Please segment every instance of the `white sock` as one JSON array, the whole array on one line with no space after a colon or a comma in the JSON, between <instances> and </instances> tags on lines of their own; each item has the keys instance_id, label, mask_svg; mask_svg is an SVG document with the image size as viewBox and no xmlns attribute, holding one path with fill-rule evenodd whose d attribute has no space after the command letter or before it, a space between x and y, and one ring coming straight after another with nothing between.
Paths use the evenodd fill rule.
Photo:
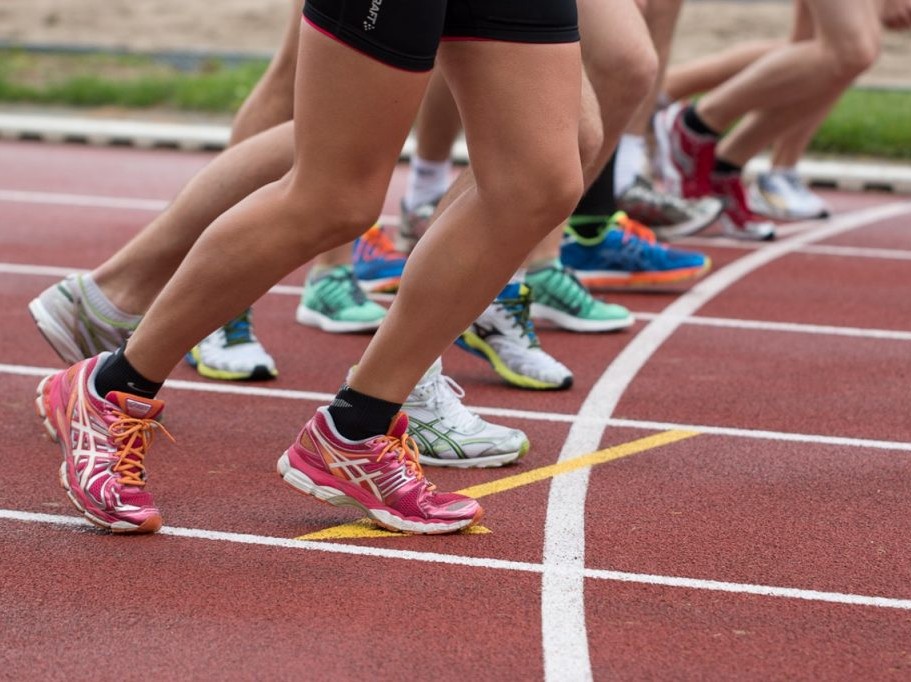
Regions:
<instances>
[{"instance_id":1,"label":"white sock","mask_svg":"<svg viewBox=\"0 0 911 682\"><path fill-rule=\"evenodd\" d=\"M452 166L451 160L439 162L425 160L414 154L411 159L406 191L404 201L405 209L410 211L421 205L437 201L445 192L449 185Z\"/></svg>"},{"instance_id":2,"label":"white sock","mask_svg":"<svg viewBox=\"0 0 911 682\"><path fill-rule=\"evenodd\" d=\"M628 190L634 183L637 176L642 175L646 166L647 157L646 142L643 136L623 134L618 145L615 164L614 185L614 193L617 198Z\"/></svg>"},{"instance_id":3,"label":"white sock","mask_svg":"<svg viewBox=\"0 0 911 682\"><path fill-rule=\"evenodd\" d=\"M121 310L112 303L93 280L90 274L84 274L79 276L79 281L84 294L90 305L93 309L105 317L117 322L126 323L138 323L142 316L127 313Z\"/></svg>"}]
</instances>

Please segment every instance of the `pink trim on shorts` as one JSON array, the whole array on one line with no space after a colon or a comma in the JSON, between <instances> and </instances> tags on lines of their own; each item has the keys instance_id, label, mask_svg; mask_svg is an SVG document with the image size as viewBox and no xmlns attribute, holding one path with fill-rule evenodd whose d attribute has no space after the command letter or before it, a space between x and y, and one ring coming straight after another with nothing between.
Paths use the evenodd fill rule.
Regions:
<instances>
[{"instance_id":1,"label":"pink trim on shorts","mask_svg":"<svg viewBox=\"0 0 911 682\"><path fill-rule=\"evenodd\" d=\"M346 47L378 63L395 70L410 74L426 74L431 72L432 68L425 71L416 71L407 69L393 65L350 44L334 34L315 24L306 16L302 15L302 21L321 34Z\"/></svg>"}]
</instances>

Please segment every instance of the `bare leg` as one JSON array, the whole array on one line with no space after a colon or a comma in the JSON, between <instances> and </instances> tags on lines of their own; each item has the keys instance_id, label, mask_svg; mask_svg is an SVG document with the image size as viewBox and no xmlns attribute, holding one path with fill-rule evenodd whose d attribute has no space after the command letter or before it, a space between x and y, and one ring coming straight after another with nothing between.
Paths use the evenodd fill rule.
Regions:
<instances>
[{"instance_id":1,"label":"bare leg","mask_svg":"<svg viewBox=\"0 0 911 682\"><path fill-rule=\"evenodd\" d=\"M407 265L401 287L388 316L359 363L349 384L358 392L400 403L436 356L483 311L532 247L569 213L581 190L582 181L577 148L581 68L576 45L527 45L491 42L457 42L443 44L439 61L459 105L472 155L476 186L464 191L438 218L433 228L418 244ZM414 319L422 319L421 333L415 333ZM465 287L469 272L471 284Z\"/></svg>"},{"instance_id":2,"label":"bare leg","mask_svg":"<svg viewBox=\"0 0 911 682\"><path fill-rule=\"evenodd\" d=\"M847 3L836 0L807 0L816 28L816 38L782 47L763 57L700 99L696 106L697 113L707 125L715 130L723 130L746 112L774 106L782 108L801 102L820 102L843 90L860 73L872 64L878 53L879 29L875 0Z\"/></svg>"},{"instance_id":3,"label":"bare leg","mask_svg":"<svg viewBox=\"0 0 911 682\"><path fill-rule=\"evenodd\" d=\"M295 167L282 179L260 189L218 218L203 234L150 309L130 341L125 355L134 367L150 380L162 381L188 349L215 327L250 305L282 277L318 253L350 240L377 218L397 158L424 91L429 76L395 70L363 56L302 23L298 63L319 64L320 69L297 69L295 129ZM351 102L388 102L395 92L395 106L384 107L380 117L375 107L352 107ZM440 351L439 347L415 374L402 399ZM373 135L333 134L333 131L358 131L372 129ZM237 263L240 268L224 269L223 262ZM318 136L311 133L317 126L322 130Z\"/></svg>"},{"instance_id":4,"label":"bare leg","mask_svg":"<svg viewBox=\"0 0 911 682\"><path fill-rule=\"evenodd\" d=\"M668 68L662 89L672 101L685 100L714 89L784 43L776 40L759 40L740 43L720 52L697 58Z\"/></svg>"}]
</instances>

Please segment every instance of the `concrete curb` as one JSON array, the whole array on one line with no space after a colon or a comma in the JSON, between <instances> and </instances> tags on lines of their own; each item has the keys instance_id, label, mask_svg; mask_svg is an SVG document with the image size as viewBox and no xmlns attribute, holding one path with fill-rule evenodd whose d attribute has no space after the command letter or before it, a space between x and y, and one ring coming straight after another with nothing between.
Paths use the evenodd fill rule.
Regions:
<instances>
[{"instance_id":1,"label":"concrete curb","mask_svg":"<svg viewBox=\"0 0 911 682\"><path fill-rule=\"evenodd\" d=\"M197 151L217 151L226 147L231 129L225 125L182 124L61 116L0 113L0 139L33 140L52 142L68 142L102 146L114 145L144 148L164 148ZM806 159L799 164L799 172L811 184L851 191L872 190L911 194L911 165L870 161ZM749 163L746 173L751 175L768 168L769 160L761 158ZM454 160L463 162L467 161L467 148L463 140L459 140L454 151ZM402 158L407 158L413 153L415 141L410 135L402 150Z\"/></svg>"}]
</instances>

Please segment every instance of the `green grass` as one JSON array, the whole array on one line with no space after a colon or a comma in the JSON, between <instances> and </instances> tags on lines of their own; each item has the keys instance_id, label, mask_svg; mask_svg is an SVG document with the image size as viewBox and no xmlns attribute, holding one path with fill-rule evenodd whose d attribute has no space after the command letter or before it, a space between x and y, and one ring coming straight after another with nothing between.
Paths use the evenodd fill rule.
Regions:
<instances>
[{"instance_id":1,"label":"green grass","mask_svg":"<svg viewBox=\"0 0 911 682\"><path fill-rule=\"evenodd\" d=\"M260 59L230 67L216 61L204 61L195 70L183 71L147 57L98 54L74 55L28 53L12 50L0 50L0 103L7 102L84 107L113 106L131 108L159 108L218 113L233 113L264 71L266 63ZM813 140L811 151L830 154L902 159L911 159L911 92L858 89L847 92Z\"/></svg>"},{"instance_id":2,"label":"green grass","mask_svg":"<svg viewBox=\"0 0 911 682\"><path fill-rule=\"evenodd\" d=\"M130 108L147 108L154 107L207 112L232 112L236 110L264 71L267 64L261 59L230 68L216 61L204 62L194 71L182 71L147 57L104 55L59 55L29 54L12 51L0 51L0 102L26 103L83 107L114 106Z\"/></svg>"}]
</instances>

